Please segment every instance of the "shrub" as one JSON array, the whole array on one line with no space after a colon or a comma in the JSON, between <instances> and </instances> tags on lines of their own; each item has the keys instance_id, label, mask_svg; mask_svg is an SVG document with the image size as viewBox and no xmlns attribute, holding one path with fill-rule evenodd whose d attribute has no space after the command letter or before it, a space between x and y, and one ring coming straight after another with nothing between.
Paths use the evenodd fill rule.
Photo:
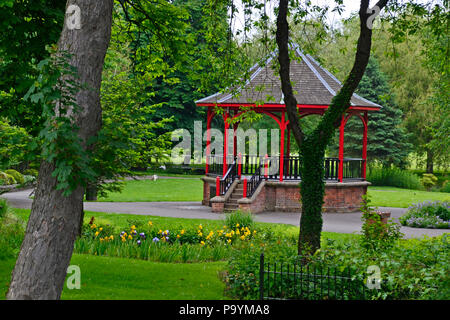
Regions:
<instances>
[{"instance_id":1,"label":"shrub","mask_svg":"<svg viewBox=\"0 0 450 320\"><path fill-rule=\"evenodd\" d=\"M236 227L244 227L252 228L254 225L254 220L252 214L250 213L243 212L239 210L228 214L227 213L225 219L225 223L228 228L232 229Z\"/></svg>"},{"instance_id":2,"label":"shrub","mask_svg":"<svg viewBox=\"0 0 450 320\"><path fill-rule=\"evenodd\" d=\"M438 179L435 175L428 173L424 173L422 177L422 183L428 191L433 187L435 186L438 180Z\"/></svg>"},{"instance_id":3,"label":"shrub","mask_svg":"<svg viewBox=\"0 0 450 320\"><path fill-rule=\"evenodd\" d=\"M36 177L31 175L23 175L24 181L24 183L22 184L26 185L34 183L36 181Z\"/></svg>"},{"instance_id":4,"label":"shrub","mask_svg":"<svg viewBox=\"0 0 450 320\"><path fill-rule=\"evenodd\" d=\"M385 224L381 221L381 217L377 210L370 207L370 199L368 195L364 195L361 210L363 214L362 219L363 223L362 228L362 236L360 239L361 246L367 250L377 251L390 249L395 245L396 241L400 239L403 235L400 232L400 226L395 223L389 222Z\"/></svg>"},{"instance_id":5,"label":"shrub","mask_svg":"<svg viewBox=\"0 0 450 320\"><path fill-rule=\"evenodd\" d=\"M2 219L6 214L9 210L9 207L7 203L6 199L0 199L0 219Z\"/></svg>"},{"instance_id":6,"label":"shrub","mask_svg":"<svg viewBox=\"0 0 450 320\"><path fill-rule=\"evenodd\" d=\"M430 201L414 204L408 208L407 212L401 217L399 219L402 225L411 227L428 228L450 228L450 202L446 201L443 202L437 201L432 202Z\"/></svg>"},{"instance_id":7,"label":"shrub","mask_svg":"<svg viewBox=\"0 0 450 320\"><path fill-rule=\"evenodd\" d=\"M11 169L7 170L6 169L5 173L10 175L15 178L16 183L21 184L25 183L24 182L24 179L22 174L15 170Z\"/></svg>"},{"instance_id":8,"label":"shrub","mask_svg":"<svg viewBox=\"0 0 450 320\"><path fill-rule=\"evenodd\" d=\"M443 186L439 191L441 192L450 193L450 181L446 181L443 185Z\"/></svg>"},{"instance_id":9,"label":"shrub","mask_svg":"<svg viewBox=\"0 0 450 320\"><path fill-rule=\"evenodd\" d=\"M24 171L24 175L32 176L36 178L38 177L38 170L34 169L28 169Z\"/></svg>"},{"instance_id":10,"label":"shrub","mask_svg":"<svg viewBox=\"0 0 450 320\"><path fill-rule=\"evenodd\" d=\"M379 266L381 273L381 289L366 290L366 299L441 299L446 300L450 298L448 275L449 270L450 246L447 234L440 237L397 241L389 251L374 252L365 250L358 240L349 240L345 242L328 241L314 256L310 257L303 270L307 267L319 270L325 270L329 268L340 271L349 270L356 281L364 281L368 278L368 266ZM296 250L296 246L287 241L279 240L275 242L268 243L263 247L256 246L252 248L247 244L242 248L233 249L227 268L227 275L225 279L229 295L234 298L245 299L258 299L259 289L259 256L263 249L266 263L277 263L277 269L283 265L286 271L286 266L299 261ZM277 291L275 287L281 282L281 273L269 279L276 286L271 288L271 294Z\"/></svg>"},{"instance_id":11,"label":"shrub","mask_svg":"<svg viewBox=\"0 0 450 320\"><path fill-rule=\"evenodd\" d=\"M15 179L12 175L5 173L7 172L1 172L0 170L0 180L4 181L3 183L6 185L12 185L17 183Z\"/></svg>"},{"instance_id":12,"label":"shrub","mask_svg":"<svg viewBox=\"0 0 450 320\"><path fill-rule=\"evenodd\" d=\"M374 167L368 169L366 180L370 182L375 186L389 186L409 189L422 190L423 186L420 179L418 175L408 171L395 168L378 168Z\"/></svg>"},{"instance_id":13,"label":"shrub","mask_svg":"<svg viewBox=\"0 0 450 320\"><path fill-rule=\"evenodd\" d=\"M25 230L23 222L16 217L11 213L5 199L0 199L0 261L16 257L20 249L20 247L24 237Z\"/></svg>"}]
</instances>

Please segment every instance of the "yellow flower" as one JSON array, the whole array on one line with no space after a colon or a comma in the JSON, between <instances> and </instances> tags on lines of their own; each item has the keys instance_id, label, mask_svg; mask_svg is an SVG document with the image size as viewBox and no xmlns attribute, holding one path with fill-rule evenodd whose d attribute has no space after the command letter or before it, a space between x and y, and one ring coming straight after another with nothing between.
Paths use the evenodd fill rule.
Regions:
<instances>
[{"instance_id":1,"label":"yellow flower","mask_svg":"<svg viewBox=\"0 0 450 320\"><path fill-rule=\"evenodd\" d=\"M236 227L239 227L239 223L238 224L237 222Z\"/></svg>"},{"instance_id":2,"label":"yellow flower","mask_svg":"<svg viewBox=\"0 0 450 320\"><path fill-rule=\"evenodd\" d=\"M91 227L91 229L95 229L96 227L96 225L94 223Z\"/></svg>"},{"instance_id":3,"label":"yellow flower","mask_svg":"<svg viewBox=\"0 0 450 320\"><path fill-rule=\"evenodd\" d=\"M201 229L203 228L201 224L200 224L198 228Z\"/></svg>"},{"instance_id":4,"label":"yellow flower","mask_svg":"<svg viewBox=\"0 0 450 320\"><path fill-rule=\"evenodd\" d=\"M99 231L102 231L103 229L104 228L99 228Z\"/></svg>"},{"instance_id":5,"label":"yellow flower","mask_svg":"<svg viewBox=\"0 0 450 320\"><path fill-rule=\"evenodd\" d=\"M100 242L103 242L105 240L102 238L100 238Z\"/></svg>"},{"instance_id":6,"label":"yellow flower","mask_svg":"<svg viewBox=\"0 0 450 320\"><path fill-rule=\"evenodd\" d=\"M184 228L182 231L181 229L181 234L182 236L185 232Z\"/></svg>"},{"instance_id":7,"label":"yellow flower","mask_svg":"<svg viewBox=\"0 0 450 320\"><path fill-rule=\"evenodd\" d=\"M236 229L236 234L239 235L240 233L239 229Z\"/></svg>"},{"instance_id":8,"label":"yellow flower","mask_svg":"<svg viewBox=\"0 0 450 320\"><path fill-rule=\"evenodd\" d=\"M158 230L160 231L157 233L161 234L162 232L162 230Z\"/></svg>"},{"instance_id":9,"label":"yellow flower","mask_svg":"<svg viewBox=\"0 0 450 320\"><path fill-rule=\"evenodd\" d=\"M132 237L131 234L130 236L129 234L128 239L130 239L131 241Z\"/></svg>"},{"instance_id":10,"label":"yellow flower","mask_svg":"<svg viewBox=\"0 0 450 320\"><path fill-rule=\"evenodd\" d=\"M231 243L231 239L228 239L227 243Z\"/></svg>"},{"instance_id":11,"label":"yellow flower","mask_svg":"<svg viewBox=\"0 0 450 320\"><path fill-rule=\"evenodd\" d=\"M203 241L200 242L201 245L205 245L205 242Z\"/></svg>"},{"instance_id":12,"label":"yellow flower","mask_svg":"<svg viewBox=\"0 0 450 320\"><path fill-rule=\"evenodd\" d=\"M202 232L199 232L198 234L201 238L203 236Z\"/></svg>"},{"instance_id":13,"label":"yellow flower","mask_svg":"<svg viewBox=\"0 0 450 320\"><path fill-rule=\"evenodd\" d=\"M148 223L149 226L152 226L153 224L150 220Z\"/></svg>"},{"instance_id":14,"label":"yellow flower","mask_svg":"<svg viewBox=\"0 0 450 320\"><path fill-rule=\"evenodd\" d=\"M121 241L124 242L126 241L126 238L125 237L121 237Z\"/></svg>"},{"instance_id":15,"label":"yellow flower","mask_svg":"<svg viewBox=\"0 0 450 320\"><path fill-rule=\"evenodd\" d=\"M245 240L245 236L244 235L240 237L241 240Z\"/></svg>"},{"instance_id":16,"label":"yellow flower","mask_svg":"<svg viewBox=\"0 0 450 320\"><path fill-rule=\"evenodd\" d=\"M110 240L114 240L114 236L112 234L110 237Z\"/></svg>"},{"instance_id":17,"label":"yellow flower","mask_svg":"<svg viewBox=\"0 0 450 320\"><path fill-rule=\"evenodd\" d=\"M180 235L177 235L177 239L180 238Z\"/></svg>"},{"instance_id":18,"label":"yellow flower","mask_svg":"<svg viewBox=\"0 0 450 320\"><path fill-rule=\"evenodd\" d=\"M95 234L95 236L96 238L99 234L98 230Z\"/></svg>"}]
</instances>

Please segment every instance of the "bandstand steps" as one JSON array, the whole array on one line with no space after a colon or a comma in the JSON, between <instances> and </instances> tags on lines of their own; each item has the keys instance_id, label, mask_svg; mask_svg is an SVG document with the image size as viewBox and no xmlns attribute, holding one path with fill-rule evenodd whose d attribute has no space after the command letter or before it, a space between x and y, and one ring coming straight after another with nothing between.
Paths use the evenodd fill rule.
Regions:
<instances>
[{"instance_id":1,"label":"bandstand steps","mask_svg":"<svg viewBox=\"0 0 450 320\"><path fill-rule=\"evenodd\" d=\"M231 195L228 199L224 206L224 210L227 211L235 211L239 208L239 204L236 202L243 197L243 185L240 181L233 191Z\"/></svg>"}]
</instances>

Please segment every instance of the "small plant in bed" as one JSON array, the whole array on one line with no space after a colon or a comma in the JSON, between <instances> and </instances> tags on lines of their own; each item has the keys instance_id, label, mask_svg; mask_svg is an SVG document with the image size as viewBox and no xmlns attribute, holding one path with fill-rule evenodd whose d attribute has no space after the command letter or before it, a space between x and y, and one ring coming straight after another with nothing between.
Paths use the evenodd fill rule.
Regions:
<instances>
[{"instance_id":1,"label":"small plant in bed","mask_svg":"<svg viewBox=\"0 0 450 320\"><path fill-rule=\"evenodd\" d=\"M446 229L450 228L450 202L446 201L436 201L432 202L427 200L426 202L418 203L413 205L409 207L407 212L399 219L402 225L411 227L424 228L442 229Z\"/></svg>"}]
</instances>

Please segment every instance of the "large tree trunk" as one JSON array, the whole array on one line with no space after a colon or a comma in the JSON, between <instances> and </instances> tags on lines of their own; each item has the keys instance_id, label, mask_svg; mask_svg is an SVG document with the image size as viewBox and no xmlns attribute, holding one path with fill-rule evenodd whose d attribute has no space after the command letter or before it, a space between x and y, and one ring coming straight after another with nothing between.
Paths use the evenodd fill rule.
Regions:
<instances>
[{"instance_id":1,"label":"large tree trunk","mask_svg":"<svg viewBox=\"0 0 450 320\"><path fill-rule=\"evenodd\" d=\"M306 256L315 252L320 248L320 242L322 227L322 208L325 191L325 184L323 180L324 172L323 166L326 147L330 142L342 116L350 105L350 100L364 73L370 56L372 32L367 23L371 14L368 11L369 0L361 0L360 13L360 35L358 41L354 64L350 73L339 92L335 96L320 122L312 133L305 135L301 129L298 120L297 102L293 93L289 72L289 65L290 61L288 49L289 31L287 16L289 0L280 0L279 10L277 20L277 30L276 37L279 50L280 76L284 98L291 127L302 157L301 174L302 179L300 188L302 203L302 212L300 222L298 253ZM376 5L381 10L386 4L388 0L380 0Z\"/></svg>"},{"instance_id":2,"label":"large tree trunk","mask_svg":"<svg viewBox=\"0 0 450 320\"><path fill-rule=\"evenodd\" d=\"M12 276L10 287L7 295L7 299L59 299L63 288L67 270L72 254L74 242L78 234L83 206L84 188L80 186L68 196L64 196L62 191L55 191L57 181L51 176L55 168L53 163L43 161L40 169L38 183L24 240ZM66 18L58 45L58 50L70 53L72 57L70 63L77 68L80 82L87 85L87 89L80 90L76 96L76 101L81 110L74 118L79 128L79 135L85 146L88 139L96 134L101 126L100 85L104 59L110 40L112 18L113 0L68 0L66 6L75 5L80 8L81 20L81 27L73 29L68 27Z\"/></svg>"}]
</instances>

